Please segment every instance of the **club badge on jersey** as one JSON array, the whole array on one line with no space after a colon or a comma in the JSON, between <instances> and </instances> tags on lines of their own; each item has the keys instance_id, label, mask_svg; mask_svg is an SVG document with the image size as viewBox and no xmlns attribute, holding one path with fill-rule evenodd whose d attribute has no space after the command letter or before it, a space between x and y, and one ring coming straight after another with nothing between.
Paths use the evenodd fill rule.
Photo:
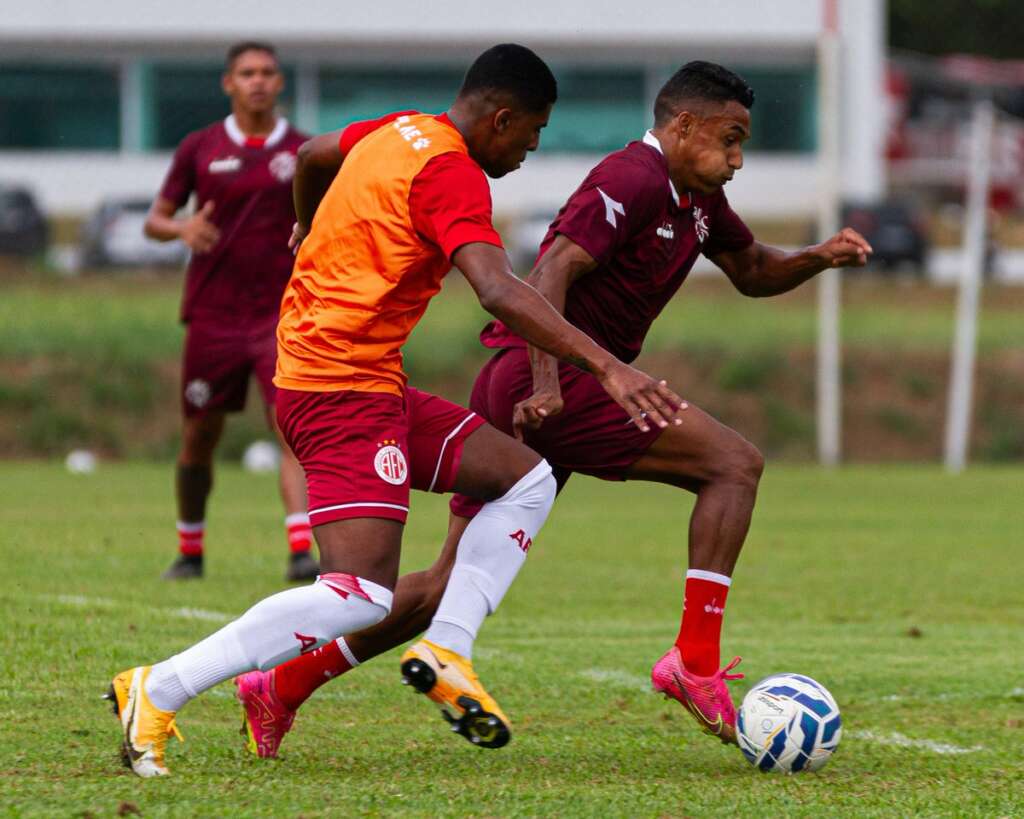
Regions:
<instances>
[{"instance_id":1,"label":"club badge on jersey","mask_svg":"<svg viewBox=\"0 0 1024 819\"><path fill-rule=\"evenodd\" d=\"M389 439L378 444L379 448L374 458L374 467L378 476L387 483L397 486L404 484L408 477L408 465L404 455L394 439Z\"/></svg>"}]
</instances>

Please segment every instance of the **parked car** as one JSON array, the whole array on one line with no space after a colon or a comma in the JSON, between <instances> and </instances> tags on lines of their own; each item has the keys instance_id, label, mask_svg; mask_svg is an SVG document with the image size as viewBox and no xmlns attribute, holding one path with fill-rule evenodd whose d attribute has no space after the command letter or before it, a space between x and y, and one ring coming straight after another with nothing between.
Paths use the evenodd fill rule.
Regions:
<instances>
[{"instance_id":1,"label":"parked car","mask_svg":"<svg viewBox=\"0 0 1024 819\"><path fill-rule=\"evenodd\" d=\"M914 272L923 275L928 247L928 237L925 222L911 206L899 201L892 200L871 204L846 203L842 211L842 225L851 227L861 233L871 245L874 251L869 261L869 267L890 271L912 268Z\"/></svg>"},{"instance_id":2,"label":"parked car","mask_svg":"<svg viewBox=\"0 0 1024 819\"><path fill-rule=\"evenodd\" d=\"M44 252L48 242L48 227L46 219L38 207L31 193L26 188L11 186L0 186L0 254L32 255Z\"/></svg>"},{"instance_id":3,"label":"parked car","mask_svg":"<svg viewBox=\"0 0 1024 819\"><path fill-rule=\"evenodd\" d=\"M182 267L188 259L189 251L182 241L159 242L144 235L144 226L151 200L139 198L119 198L104 201L85 224L82 230L81 247L81 267Z\"/></svg>"}]
</instances>

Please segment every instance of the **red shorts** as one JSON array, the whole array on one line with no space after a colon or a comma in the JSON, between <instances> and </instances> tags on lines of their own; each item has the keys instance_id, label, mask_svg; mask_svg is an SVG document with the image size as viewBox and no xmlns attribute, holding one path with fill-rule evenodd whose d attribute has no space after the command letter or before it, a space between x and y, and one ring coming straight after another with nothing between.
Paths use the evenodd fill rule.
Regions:
<instances>
[{"instance_id":1,"label":"red shorts","mask_svg":"<svg viewBox=\"0 0 1024 819\"><path fill-rule=\"evenodd\" d=\"M255 375L266 403L272 407L275 399L273 380L276 363L276 336L277 316L271 319L237 328L222 320L214 321L204 318L193 319L187 326L183 357L182 378L182 408L187 417L198 416L210 411L237 412L244 409L250 375Z\"/></svg>"},{"instance_id":2,"label":"red shorts","mask_svg":"<svg viewBox=\"0 0 1024 819\"><path fill-rule=\"evenodd\" d=\"M341 519L376 517L406 522L410 489L446 493L452 490L466 438L486 422L475 413L431 394L408 387L404 399L391 394L351 391L329 392L307 392L277 389L277 416L284 437L306 472L310 523L315 526Z\"/></svg>"},{"instance_id":3,"label":"red shorts","mask_svg":"<svg viewBox=\"0 0 1024 819\"><path fill-rule=\"evenodd\" d=\"M653 424L648 432L642 432L630 420L627 413L605 391L595 377L571 365L562 363L559 367L559 377L564 405L561 413L545 420L538 430L525 432L525 443L548 461L561 488L574 471L607 480L624 480L627 470L644 454L662 431ZM514 404L533 395L532 373L526 348L510 348L498 351L485 365L475 381L470 400L470 408L499 430L511 435ZM471 518L482 505L479 500L456 494L451 503L452 512Z\"/></svg>"}]
</instances>

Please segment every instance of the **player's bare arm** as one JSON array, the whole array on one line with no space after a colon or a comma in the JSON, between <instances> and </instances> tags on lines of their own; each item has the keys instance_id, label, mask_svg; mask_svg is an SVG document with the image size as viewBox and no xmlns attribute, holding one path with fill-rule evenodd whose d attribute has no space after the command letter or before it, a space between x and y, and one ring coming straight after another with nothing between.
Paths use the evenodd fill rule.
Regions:
<instances>
[{"instance_id":1,"label":"player's bare arm","mask_svg":"<svg viewBox=\"0 0 1024 819\"><path fill-rule=\"evenodd\" d=\"M793 289L824 270L831 268L864 266L872 250L870 244L853 228L845 228L824 242L791 253L757 242L742 250L718 253L711 260L725 272L737 290L747 296L762 297L777 295Z\"/></svg>"},{"instance_id":2,"label":"player's bare arm","mask_svg":"<svg viewBox=\"0 0 1024 819\"><path fill-rule=\"evenodd\" d=\"M304 143L298 150L296 171L293 181L293 196L296 215L296 220L288 247L295 250L309 231L315 212L342 164L344 158L339 143L341 131L336 131L316 136Z\"/></svg>"},{"instance_id":3,"label":"player's bare arm","mask_svg":"<svg viewBox=\"0 0 1024 819\"><path fill-rule=\"evenodd\" d=\"M564 314L566 295L573 282L595 268L596 262L589 253L566 236L559 234L526 279L539 293L545 297L560 314ZM513 429L517 439L522 439L524 429L537 429L545 418L558 414L564 407L558 375L558 359L536 347L531 345L529 350L534 392L529 398L516 404L513 416Z\"/></svg>"},{"instance_id":4,"label":"player's bare arm","mask_svg":"<svg viewBox=\"0 0 1024 819\"><path fill-rule=\"evenodd\" d=\"M469 281L484 308L529 342L553 355L595 375L607 391L627 412L637 426L645 432L649 429L646 419L663 428L676 421L675 414L683 402L668 386L621 362L564 319L536 289L515 277L504 250L488 243L474 242L457 249L452 260Z\"/></svg>"},{"instance_id":5,"label":"player's bare arm","mask_svg":"<svg viewBox=\"0 0 1024 819\"><path fill-rule=\"evenodd\" d=\"M156 197L150 209L144 227L145 236L161 241L180 239L195 253L207 253L215 247L220 238L220 230L209 220L215 207L214 202L208 201L192 216L180 219L175 217L177 207L173 202L162 197Z\"/></svg>"}]
</instances>

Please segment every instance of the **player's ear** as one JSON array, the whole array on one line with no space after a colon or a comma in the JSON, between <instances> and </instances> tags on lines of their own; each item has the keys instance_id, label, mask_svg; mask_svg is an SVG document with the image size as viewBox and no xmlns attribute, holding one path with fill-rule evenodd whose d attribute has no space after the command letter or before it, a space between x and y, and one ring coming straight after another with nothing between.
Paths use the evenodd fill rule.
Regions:
<instances>
[{"instance_id":1,"label":"player's ear","mask_svg":"<svg viewBox=\"0 0 1024 819\"><path fill-rule=\"evenodd\" d=\"M505 132L512 125L513 113L510 108L500 108L494 112L492 121L495 131L500 134Z\"/></svg>"},{"instance_id":2,"label":"player's ear","mask_svg":"<svg viewBox=\"0 0 1024 819\"><path fill-rule=\"evenodd\" d=\"M697 118L692 111L684 110L676 114L673 120L674 126L680 140L687 140L697 130Z\"/></svg>"},{"instance_id":3,"label":"player's ear","mask_svg":"<svg viewBox=\"0 0 1024 819\"><path fill-rule=\"evenodd\" d=\"M230 70L224 72L221 79L221 86L225 95L230 96L234 90L234 86Z\"/></svg>"}]
</instances>

